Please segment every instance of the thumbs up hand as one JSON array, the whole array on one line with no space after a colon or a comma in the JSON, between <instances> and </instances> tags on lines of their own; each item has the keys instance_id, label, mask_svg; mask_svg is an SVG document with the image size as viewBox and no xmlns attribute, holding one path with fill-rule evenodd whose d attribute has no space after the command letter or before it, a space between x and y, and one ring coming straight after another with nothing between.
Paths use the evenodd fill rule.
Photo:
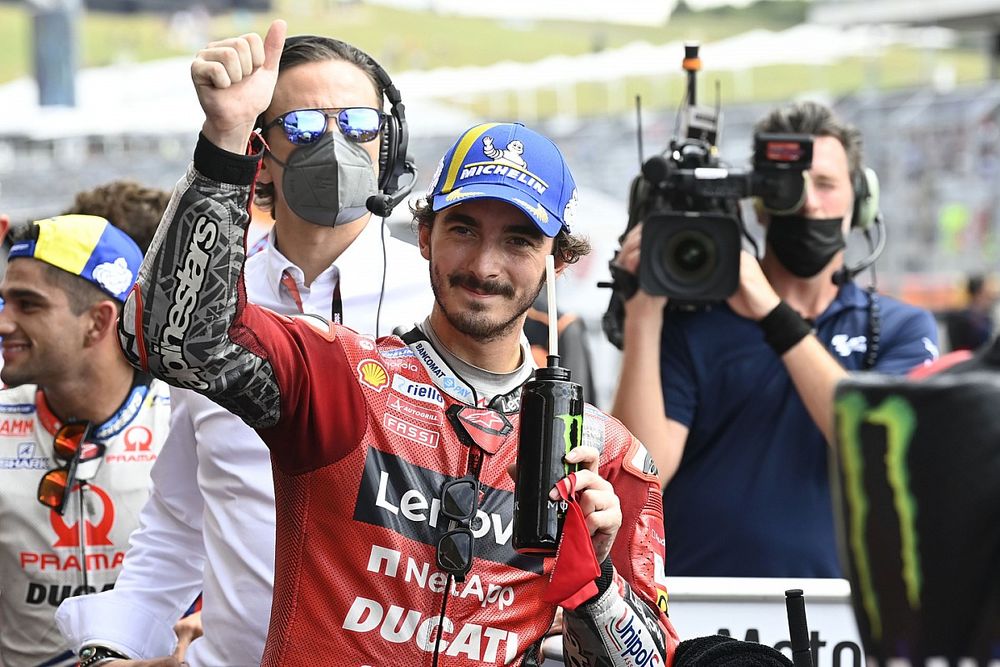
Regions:
<instances>
[{"instance_id":1,"label":"thumbs up hand","mask_svg":"<svg viewBox=\"0 0 1000 667\"><path fill-rule=\"evenodd\" d=\"M285 40L287 28L285 21L275 19L263 40L254 32L237 37L211 43L198 53L191 67L192 78L205 118L202 131L206 138L219 148L240 154L244 153L257 116L270 105L278 72L278 66Z\"/></svg>"}]
</instances>

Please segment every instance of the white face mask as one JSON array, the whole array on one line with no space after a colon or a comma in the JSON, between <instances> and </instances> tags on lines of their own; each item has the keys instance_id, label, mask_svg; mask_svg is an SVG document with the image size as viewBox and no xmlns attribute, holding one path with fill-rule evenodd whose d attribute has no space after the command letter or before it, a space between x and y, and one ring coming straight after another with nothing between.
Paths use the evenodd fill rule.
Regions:
<instances>
[{"instance_id":1,"label":"white face mask","mask_svg":"<svg viewBox=\"0 0 1000 667\"><path fill-rule=\"evenodd\" d=\"M334 226L352 222L367 213L366 203L369 197L378 193L372 158L363 147L344 138L339 131L327 133L314 143L296 147L285 164L271 154L270 157L285 169L282 178L282 194L291 211L304 220L322 226Z\"/></svg>"}]
</instances>

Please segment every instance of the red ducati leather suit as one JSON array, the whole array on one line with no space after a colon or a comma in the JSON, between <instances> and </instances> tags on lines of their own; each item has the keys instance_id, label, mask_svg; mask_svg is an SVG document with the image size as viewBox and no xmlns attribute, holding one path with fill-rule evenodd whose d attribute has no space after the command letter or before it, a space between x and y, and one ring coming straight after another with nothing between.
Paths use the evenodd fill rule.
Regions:
<instances>
[{"instance_id":1,"label":"red ducati leather suit","mask_svg":"<svg viewBox=\"0 0 1000 667\"><path fill-rule=\"evenodd\" d=\"M287 318L245 302L239 272L243 262L249 179L242 188L212 180L248 178L220 168L202 139L192 168L180 183L122 320L121 336L129 357L169 382L200 390L256 427L271 450L275 473L277 536L275 596L264 664L413 665L438 665L534 664L538 644L557 608L541 599L553 561L516 555L511 546L513 485L505 469L516 455L517 394L497 397L467 423L490 434L479 477L482 487L478 512L471 525L476 538L474 564L465 583L454 583L435 566L435 544L449 527L439 512L442 483L467 474L470 453L444 417L448 405L480 405L474 390L452 371L418 330L408 335L409 345L393 335L376 341L313 317ZM655 469L645 449L615 420L588 405L584 420L584 442L601 449L601 474L613 484L622 503L623 523L606 568L607 580L598 598L566 614L566 651L580 665L663 665L672 654L677 637L665 614L666 591L656 575L663 571L662 511ZM514 428L504 437L494 433L506 418Z\"/></svg>"}]
</instances>

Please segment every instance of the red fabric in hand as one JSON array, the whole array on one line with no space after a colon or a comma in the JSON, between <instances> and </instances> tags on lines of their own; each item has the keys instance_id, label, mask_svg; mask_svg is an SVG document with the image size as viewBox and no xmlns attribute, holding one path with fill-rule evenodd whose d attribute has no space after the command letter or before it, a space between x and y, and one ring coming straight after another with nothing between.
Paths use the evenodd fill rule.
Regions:
<instances>
[{"instance_id":1,"label":"red fabric in hand","mask_svg":"<svg viewBox=\"0 0 1000 667\"><path fill-rule=\"evenodd\" d=\"M543 598L547 602L572 610L598 593L598 589L595 580L601 572L583 513L574 495L575 483L575 472L559 481L556 486L560 496L567 504L562 534L556 555L556 562Z\"/></svg>"}]
</instances>

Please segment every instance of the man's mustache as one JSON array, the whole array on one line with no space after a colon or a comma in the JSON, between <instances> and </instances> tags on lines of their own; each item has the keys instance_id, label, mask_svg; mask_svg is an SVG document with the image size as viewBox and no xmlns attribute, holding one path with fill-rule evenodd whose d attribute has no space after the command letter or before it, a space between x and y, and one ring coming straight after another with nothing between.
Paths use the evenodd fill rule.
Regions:
<instances>
[{"instance_id":1,"label":"man's mustache","mask_svg":"<svg viewBox=\"0 0 1000 667\"><path fill-rule=\"evenodd\" d=\"M449 285L453 287L462 287L492 295L500 295L508 298L512 298L516 295L513 286L508 283L497 280L489 281L483 281L470 274L454 274L449 277Z\"/></svg>"}]
</instances>

